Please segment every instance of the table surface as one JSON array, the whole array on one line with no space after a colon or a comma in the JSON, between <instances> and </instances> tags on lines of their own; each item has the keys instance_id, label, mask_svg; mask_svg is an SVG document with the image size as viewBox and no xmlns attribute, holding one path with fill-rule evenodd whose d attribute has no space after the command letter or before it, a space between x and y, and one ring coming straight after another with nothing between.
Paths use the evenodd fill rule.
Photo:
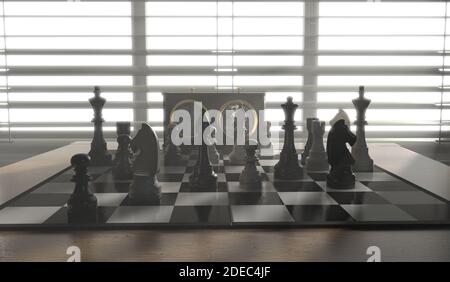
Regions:
<instances>
[{"instance_id":1,"label":"table surface","mask_svg":"<svg viewBox=\"0 0 450 282\"><path fill-rule=\"evenodd\" d=\"M65 261L68 257L65 252L69 246L80 246L82 261L242 261L363 261L367 259L366 251L369 246L380 246L383 261L450 261L450 230L446 228L442 229L388 230L384 229L368 230L337 228L319 229L280 229L206 230L132 230L37 232L33 231L0 231L0 261ZM11 165L0 169L0 201L4 202L27 190L38 181L67 166L70 156L82 149L88 150L88 142L82 144L70 144L71 152L65 147ZM377 163L376 145L370 145L371 154ZM22 176L32 171L35 176L36 181ZM47 165L43 167L41 160L46 161ZM51 162L48 154L55 156ZM12 189L10 183L15 184Z\"/></svg>"}]
</instances>

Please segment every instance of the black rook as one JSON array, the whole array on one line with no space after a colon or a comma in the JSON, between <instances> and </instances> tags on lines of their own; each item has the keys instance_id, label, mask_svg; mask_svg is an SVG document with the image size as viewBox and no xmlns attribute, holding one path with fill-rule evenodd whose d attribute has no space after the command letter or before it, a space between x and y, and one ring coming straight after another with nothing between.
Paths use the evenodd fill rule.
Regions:
<instances>
[{"instance_id":1,"label":"black rook","mask_svg":"<svg viewBox=\"0 0 450 282\"><path fill-rule=\"evenodd\" d=\"M78 223L97 222L97 199L91 190L89 182L90 180L87 169L90 162L89 156L85 154L76 154L71 159L71 164L74 168L75 174L72 178L71 181L75 183L75 188L67 204L68 208L67 214L69 223Z\"/></svg>"}]
</instances>

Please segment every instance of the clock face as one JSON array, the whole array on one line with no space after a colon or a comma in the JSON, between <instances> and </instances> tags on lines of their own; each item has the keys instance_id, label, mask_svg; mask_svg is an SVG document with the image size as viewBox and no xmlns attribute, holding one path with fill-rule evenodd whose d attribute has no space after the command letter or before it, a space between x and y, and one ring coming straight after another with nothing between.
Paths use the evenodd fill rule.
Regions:
<instances>
[{"instance_id":1,"label":"clock face","mask_svg":"<svg viewBox=\"0 0 450 282\"><path fill-rule=\"evenodd\" d=\"M250 126L250 128L248 128L250 136L255 133L258 127L258 115L254 107L248 101L237 99L227 102L220 107L220 113L217 127L223 126L222 127L226 128L224 123L226 122L226 115L230 113L234 113L241 110L246 113L246 119L255 121ZM228 133L225 129L225 134L228 135ZM232 129L231 132L235 132ZM222 130L224 128L219 128Z\"/></svg>"}]
</instances>

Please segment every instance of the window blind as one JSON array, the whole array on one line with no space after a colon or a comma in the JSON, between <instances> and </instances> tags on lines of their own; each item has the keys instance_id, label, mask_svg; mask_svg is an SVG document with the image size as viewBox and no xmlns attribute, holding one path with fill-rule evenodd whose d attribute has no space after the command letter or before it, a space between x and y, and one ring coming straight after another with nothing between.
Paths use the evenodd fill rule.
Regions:
<instances>
[{"instance_id":1,"label":"window blind","mask_svg":"<svg viewBox=\"0 0 450 282\"><path fill-rule=\"evenodd\" d=\"M304 118L315 115L327 122L339 108L347 109L352 119L356 117L350 100L356 97L358 86L363 84L372 103L367 113L367 134L369 138L445 138L450 126L448 36L448 9L446 1L347 1L221 1L1 1L0 43L0 136L5 137L10 131L13 137L90 137L92 112L87 101L95 84L101 86L108 102L104 112L105 130L113 135L115 120L149 121L158 131L162 131L162 92L172 92L241 93L262 92L266 94L266 119L273 121L272 131L279 131L283 116L280 104L290 95L300 105L296 118L299 136L306 136L302 126Z\"/></svg>"},{"instance_id":2,"label":"window blind","mask_svg":"<svg viewBox=\"0 0 450 282\"><path fill-rule=\"evenodd\" d=\"M447 4L443 2L332 2L321 2L319 6L319 47L318 68L323 71L318 75L318 79L317 112L319 118L330 120L338 107L346 109L353 120L357 117L350 100L357 96L357 85L366 85L366 96L373 101L367 113L368 125L366 129L368 137L417 138L439 138L442 131L448 131L448 111L443 107L448 97L441 87L446 84L447 78L442 70L445 66L444 57L447 25Z\"/></svg>"},{"instance_id":3,"label":"window blind","mask_svg":"<svg viewBox=\"0 0 450 282\"><path fill-rule=\"evenodd\" d=\"M166 92L201 93L219 94L225 92L238 93L266 92L266 107L265 118L274 122L273 130L280 130L278 123L285 118L279 104L289 96L294 96L297 103L302 101L301 87L303 83L301 70L303 58L304 3L299 1L284 2L280 1L256 1L252 2L230 1L178 2L148 1L146 5L147 63L151 73L147 78L147 84L152 94L148 96L149 100L162 98L156 93ZM148 116L151 122L160 121L160 115L156 114L157 109L150 109ZM296 117L300 125L302 118L302 111L299 110Z\"/></svg>"},{"instance_id":4,"label":"window blind","mask_svg":"<svg viewBox=\"0 0 450 282\"><path fill-rule=\"evenodd\" d=\"M131 5L129 1L117 2L83 2L2 1L1 5L2 59L5 70L2 82L3 87L2 106L0 117L2 135L10 131L13 138L20 137L88 137L93 128L91 122L93 115L91 108L87 100L92 96L93 85L102 86L104 97L109 100L104 110L104 117L106 121L104 128L107 133L115 130L114 121L131 121L133 117L132 75L131 24Z\"/></svg>"}]
</instances>

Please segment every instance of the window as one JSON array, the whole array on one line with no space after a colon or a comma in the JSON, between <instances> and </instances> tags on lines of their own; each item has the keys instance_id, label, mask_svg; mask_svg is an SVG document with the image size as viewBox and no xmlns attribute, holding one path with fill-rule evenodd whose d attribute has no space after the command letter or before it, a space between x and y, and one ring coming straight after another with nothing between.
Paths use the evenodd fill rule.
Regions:
<instances>
[{"instance_id":1,"label":"window","mask_svg":"<svg viewBox=\"0 0 450 282\"><path fill-rule=\"evenodd\" d=\"M320 2L319 7L319 51L318 64L320 68L332 70L325 74L319 74L317 80L318 88L327 90L318 92L317 97L318 106L317 114L320 119L330 120L339 108L348 109L351 118L355 120L355 113L351 100L357 97L358 85L366 86L367 97L373 101L365 117L369 124L366 129L368 137L391 137L438 138L443 124L442 90L443 77L442 73L443 53L446 25L446 2L424 2Z\"/></svg>"},{"instance_id":2,"label":"window","mask_svg":"<svg viewBox=\"0 0 450 282\"><path fill-rule=\"evenodd\" d=\"M90 136L92 111L87 101L91 97L94 84L101 86L108 101L105 108L105 130L113 135L115 122L120 120L135 121L146 119L159 131L163 130L162 108L164 92L241 93L265 93L266 118L273 122L272 130L279 131L284 117L280 105L290 95L300 105L296 115L299 136L306 136L302 126L304 118L312 116L328 121L339 108L348 109L351 116L355 114L351 100L357 97L358 86L365 85L367 97L373 101L366 115L369 123L367 133L369 138L390 137L438 138L450 128L450 60L448 54L450 43L449 7L445 1L274 1L214 1L5 1L0 4L0 138L11 132L12 136L65 136L70 131L75 137Z\"/></svg>"},{"instance_id":3,"label":"window","mask_svg":"<svg viewBox=\"0 0 450 282\"><path fill-rule=\"evenodd\" d=\"M98 85L102 87L104 97L108 99L104 112L105 131L115 131L114 122L119 121L133 121L132 73L130 68L132 64L131 39L131 5L129 1L111 2L29 1L25 2L5 1L2 6L1 37L0 44L4 50L1 62L7 70L0 82L7 91L1 97L3 106L0 111L0 120L3 133L10 130L13 137L28 136L65 136L64 132L80 132L81 136L88 136L93 129L91 121L93 115L92 110L87 100L92 96L93 86ZM113 69L123 69L119 73Z\"/></svg>"},{"instance_id":4,"label":"window","mask_svg":"<svg viewBox=\"0 0 450 282\"><path fill-rule=\"evenodd\" d=\"M285 118L279 106L280 99L274 97L275 93L281 97L295 95L297 101L302 102L303 75L301 71L303 60L304 3L300 1L233 1L174 2L164 1L146 1L147 66L154 71L146 78L149 91L158 93L174 91L188 93L192 91L208 93L229 92L249 93L266 92L266 118L277 123ZM161 121L158 114L148 114L149 120L154 122ZM297 119L302 120L302 111L298 110ZM164 74L157 74L160 69Z\"/></svg>"}]
</instances>

